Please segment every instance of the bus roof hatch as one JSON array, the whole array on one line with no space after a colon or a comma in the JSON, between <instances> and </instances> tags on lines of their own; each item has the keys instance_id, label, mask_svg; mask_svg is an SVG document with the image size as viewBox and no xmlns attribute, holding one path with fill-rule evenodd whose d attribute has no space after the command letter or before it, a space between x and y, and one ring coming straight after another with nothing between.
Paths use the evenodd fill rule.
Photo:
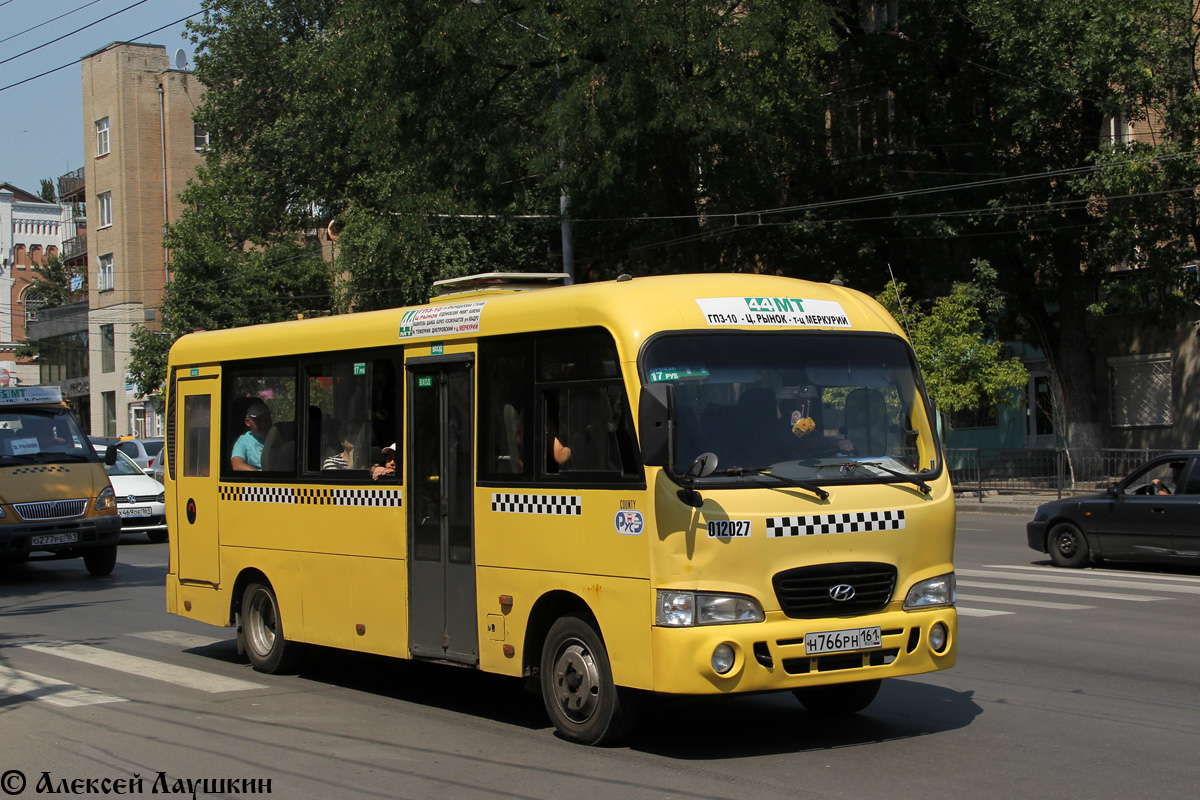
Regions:
<instances>
[{"instance_id":1,"label":"bus roof hatch","mask_svg":"<svg viewBox=\"0 0 1200 800\"><path fill-rule=\"evenodd\" d=\"M567 285L570 281L568 273L523 273L491 272L436 281L433 284L436 297L497 290L510 291L518 291L547 288Z\"/></svg>"}]
</instances>

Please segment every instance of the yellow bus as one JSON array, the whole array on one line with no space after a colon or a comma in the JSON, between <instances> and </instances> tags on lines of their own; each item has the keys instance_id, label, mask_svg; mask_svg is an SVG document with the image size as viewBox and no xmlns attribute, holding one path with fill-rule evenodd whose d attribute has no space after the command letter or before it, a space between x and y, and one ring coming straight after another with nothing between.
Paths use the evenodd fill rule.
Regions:
<instances>
[{"instance_id":1,"label":"yellow bus","mask_svg":"<svg viewBox=\"0 0 1200 800\"><path fill-rule=\"evenodd\" d=\"M587 745L614 742L627 732L645 694L708 695L785 690L815 713L856 713L873 701L882 679L946 669L955 662L954 499L913 352L893 318L870 297L840 286L758 275L623 276L614 281L562 286L563 276L496 273L435 283L438 295L422 306L185 335L170 350L166 477L171 556L167 585L168 611L216 625L237 627L239 645L261 672L292 671L307 643L449 664L533 681L559 734Z\"/></svg>"}]
</instances>

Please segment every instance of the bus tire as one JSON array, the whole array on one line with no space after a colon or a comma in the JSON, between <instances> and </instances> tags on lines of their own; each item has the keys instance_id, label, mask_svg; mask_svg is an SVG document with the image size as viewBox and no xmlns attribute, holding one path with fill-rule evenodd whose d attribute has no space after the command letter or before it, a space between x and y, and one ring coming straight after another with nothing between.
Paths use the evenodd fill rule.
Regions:
<instances>
[{"instance_id":1,"label":"bus tire","mask_svg":"<svg viewBox=\"0 0 1200 800\"><path fill-rule=\"evenodd\" d=\"M601 637L592 621L578 615L560 617L551 627L542 650L540 669L541 689L545 707L558 733L565 739L586 745L605 745L615 743L627 734L636 718L639 696L635 690L614 685L609 659Z\"/></svg>"},{"instance_id":2,"label":"bus tire","mask_svg":"<svg viewBox=\"0 0 1200 800\"><path fill-rule=\"evenodd\" d=\"M257 671L270 674L288 673L295 670L303 654L301 643L288 641L284 638L282 622L277 599L271 587L263 582L250 582L244 591L241 607L241 631L247 655L252 666Z\"/></svg>"},{"instance_id":3,"label":"bus tire","mask_svg":"<svg viewBox=\"0 0 1200 800\"><path fill-rule=\"evenodd\" d=\"M876 698L881 685L881 679L794 689L793 693L800 703L811 713L831 716L846 715L861 712Z\"/></svg>"},{"instance_id":4,"label":"bus tire","mask_svg":"<svg viewBox=\"0 0 1200 800\"><path fill-rule=\"evenodd\" d=\"M1069 522L1061 522L1052 527L1047 538L1047 551L1056 566L1070 568L1079 568L1085 566L1089 559L1089 547L1085 537L1078 527Z\"/></svg>"},{"instance_id":5,"label":"bus tire","mask_svg":"<svg viewBox=\"0 0 1200 800\"><path fill-rule=\"evenodd\" d=\"M83 557L84 565L91 576L107 576L114 570L117 559L117 545L113 544L96 548L92 548L85 551Z\"/></svg>"}]
</instances>

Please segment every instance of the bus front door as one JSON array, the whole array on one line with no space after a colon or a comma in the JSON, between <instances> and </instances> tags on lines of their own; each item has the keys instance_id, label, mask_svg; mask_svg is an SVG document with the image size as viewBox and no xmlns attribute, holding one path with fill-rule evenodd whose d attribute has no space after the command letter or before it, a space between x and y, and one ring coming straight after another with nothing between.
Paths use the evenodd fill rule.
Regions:
<instances>
[{"instance_id":1,"label":"bus front door","mask_svg":"<svg viewBox=\"0 0 1200 800\"><path fill-rule=\"evenodd\" d=\"M177 455L168 468L173 470L175 495L167 513L177 515L169 521L170 535L178 553L177 572L180 582L216 586L220 585L220 559L218 529L218 489L216 461L218 438L214 434L213 422L214 396L219 388L219 374L206 374L178 379L175 395L170 399L176 408L173 422L176 426L175 447Z\"/></svg>"},{"instance_id":2,"label":"bus front door","mask_svg":"<svg viewBox=\"0 0 1200 800\"><path fill-rule=\"evenodd\" d=\"M408 499L409 609L410 651L413 657L478 664L473 523L473 389L471 360L433 357L408 360Z\"/></svg>"}]
</instances>

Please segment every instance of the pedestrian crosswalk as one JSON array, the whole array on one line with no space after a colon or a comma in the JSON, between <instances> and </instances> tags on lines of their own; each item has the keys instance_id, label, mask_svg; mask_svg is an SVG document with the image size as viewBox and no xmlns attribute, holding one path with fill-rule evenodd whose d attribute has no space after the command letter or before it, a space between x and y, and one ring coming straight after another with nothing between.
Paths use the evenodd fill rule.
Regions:
<instances>
[{"instance_id":1,"label":"pedestrian crosswalk","mask_svg":"<svg viewBox=\"0 0 1200 800\"><path fill-rule=\"evenodd\" d=\"M5 641L5 646L59 658L184 688L193 692L211 694L246 691L266 688L264 684L231 677L155 659L132 655L112 649L83 644L49 640L37 641ZM123 702L126 698L9 666L0 664L0 694L16 695L29 699L43 701L62 707L68 707ZM175 646L194 647L217 643L223 640L171 631L154 631L129 634L136 637Z\"/></svg>"},{"instance_id":2,"label":"pedestrian crosswalk","mask_svg":"<svg viewBox=\"0 0 1200 800\"><path fill-rule=\"evenodd\" d=\"M1013 615L1024 609L1038 609L1056 611L1084 611L1096 608L1103 600L1124 603L1153 603L1189 595L1200 595L1200 576L1120 572L1099 569L1067 570L1051 566L990 564L977 568L960 568L956 570L959 615L966 617L988 617ZM1079 602L1064 602L1058 598L1070 598ZM1002 592L1011 592L1020 596L1004 596Z\"/></svg>"}]
</instances>

